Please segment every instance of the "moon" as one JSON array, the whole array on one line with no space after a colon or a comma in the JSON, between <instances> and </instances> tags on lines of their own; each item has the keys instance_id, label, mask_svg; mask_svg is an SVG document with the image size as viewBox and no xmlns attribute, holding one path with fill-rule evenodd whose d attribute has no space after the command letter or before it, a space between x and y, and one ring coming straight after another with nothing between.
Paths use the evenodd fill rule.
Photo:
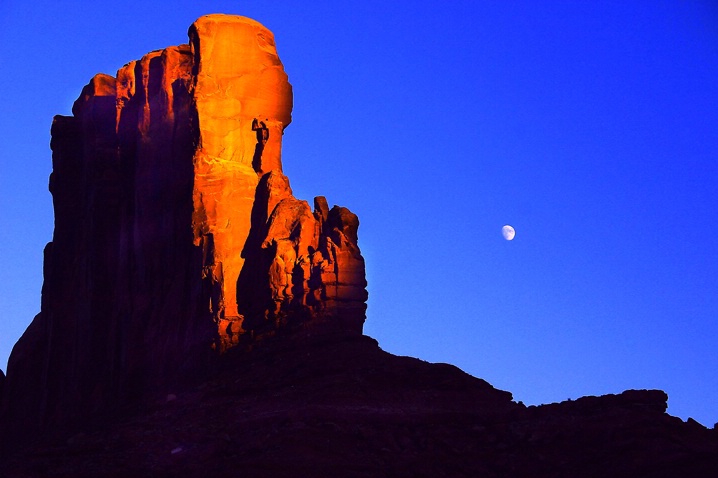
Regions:
<instances>
[{"instance_id":1,"label":"moon","mask_svg":"<svg viewBox=\"0 0 718 478\"><path fill-rule=\"evenodd\" d=\"M503 237L508 241L510 241L514 239L515 235L515 230L512 226L508 225L504 225L501 230Z\"/></svg>"}]
</instances>

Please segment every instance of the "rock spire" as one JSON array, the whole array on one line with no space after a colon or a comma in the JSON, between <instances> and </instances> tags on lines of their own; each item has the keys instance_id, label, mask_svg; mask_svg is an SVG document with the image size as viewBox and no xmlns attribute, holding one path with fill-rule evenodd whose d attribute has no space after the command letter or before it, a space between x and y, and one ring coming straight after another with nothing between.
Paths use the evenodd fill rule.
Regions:
<instances>
[{"instance_id":1,"label":"rock spire","mask_svg":"<svg viewBox=\"0 0 718 478\"><path fill-rule=\"evenodd\" d=\"M366 286L363 260L357 245L358 218L343 207L330 208L323 196L314 199L314 207L293 197L287 177L282 173L282 134L291 121L292 89L276 51L273 34L258 22L239 16L210 15L199 18L190 28L188 44L157 50L123 66L114 77L99 73L84 87L69 116L54 117L51 144L53 164L50 185L55 212L54 238L45 249L41 310L14 348L10 358L2 398L4 415L27 427L26 431L77 420L84 416L132 400L211 367L216 355L235 345L254 341L297 327L329 327L360 336L365 316Z\"/></svg>"}]
</instances>

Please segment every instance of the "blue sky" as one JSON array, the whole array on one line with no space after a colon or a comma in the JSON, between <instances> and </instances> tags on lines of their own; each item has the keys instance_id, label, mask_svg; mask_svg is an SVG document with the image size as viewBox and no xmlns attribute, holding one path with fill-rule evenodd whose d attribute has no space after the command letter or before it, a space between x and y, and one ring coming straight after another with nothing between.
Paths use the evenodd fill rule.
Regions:
<instances>
[{"instance_id":1,"label":"blue sky","mask_svg":"<svg viewBox=\"0 0 718 478\"><path fill-rule=\"evenodd\" d=\"M319 194L358 213L360 245L368 263L369 307L365 329L387 352L454 364L531 405L636 388L661 388L669 393L669 413L712 426L718 419L718 101L718 6L712 1L391 2L368 0L348 8L339 2L156 1L124 6L86 1L32 2L5 0L0 5L0 89L3 105L0 120L0 368L4 369L11 347L39 309L43 247L52 237L52 202L46 186L51 168L49 129L53 114L66 114L85 83L97 72L113 74L125 63L155 49L186 42L186 30L198 15L220 12L249 16L271 28L295 94L294 121L285 132L283 162L296 196L308 200ZM500 236L503 224L514 225L517 238L509 243Z\"/></svg>"}]
</instances>

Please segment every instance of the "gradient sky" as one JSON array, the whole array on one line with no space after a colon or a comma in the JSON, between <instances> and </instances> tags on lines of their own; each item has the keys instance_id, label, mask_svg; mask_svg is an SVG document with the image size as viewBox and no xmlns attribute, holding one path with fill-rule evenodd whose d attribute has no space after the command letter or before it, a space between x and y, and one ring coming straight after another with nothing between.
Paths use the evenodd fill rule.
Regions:
<instances>
[{"instance_id":1,"label":"gradient sky","mask_svg":"<svg viewBox=\"0 0 718 478\"><path fill-rule=\"evenodd\" d=\"M712 426L718 419L718 6L712 0L550 1L363 1L350 8L337 1L153 1L123 4L90 1L36 2L1 0L0 11L1 98L0 133L0 366L3 370L12 346L39 310L43 246L52 238L53 212L47 185L51 167L48 132L54 114L70 114L71 104L95 72L114 74L122 65L152 50L187 42L186 31L194 19L208 13L241 14L256 19L274 32L278 50L295 91L293 121L284 135L284 167L297 197L310 200L317 194L349 208L360 217L359 243L366 259L370 298L365 330L388 352L457 365L530 405L639 388L660 388L669 394L669 413ZM516 227L516 240L505 242L500 233L504 223Z\"/></svg>"}]
</instances>

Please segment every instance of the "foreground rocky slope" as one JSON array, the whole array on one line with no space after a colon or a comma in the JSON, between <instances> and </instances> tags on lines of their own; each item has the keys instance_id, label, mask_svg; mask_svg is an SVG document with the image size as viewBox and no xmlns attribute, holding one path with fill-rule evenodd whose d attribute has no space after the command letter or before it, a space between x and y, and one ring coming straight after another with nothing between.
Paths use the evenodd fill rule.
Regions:
<instances>
[{"instance_id":1,"label":"foreground rocky slope","mask_svg":"<svg viewBox=\"0 0 718 478\"><path fill-rule=\"evenodd\" d=\"M291 119L292 93L269 30L247 18L213 15L199 18L189 29L189 44L155 51L121 68L115 77L99 74L83 89L70 117L56 116L52 126L53 173L50 179L56 218L53 241L46 246L41 310L13 349L6 378L0 371L0 477L212 476L535 476L718 476L718 439L716 431L666 415L666 395L660 391L634 391L537 407L525 407L506 393L451 366L390 355L362 333L367 297L363 259L358 246L358 218L345 207L332 206L320 195L310 204L294 197L281 165L281 137Z\"/></svg>"},{"instance_id":2,"label":"foreground rocky slope","mask_svg":"<svg viewBox=\"0 0 718 478\"><path fill-rule=\"evenodd\" d=\"M393 356L381 350L373 340L365 336L300 333L265 341L249 350L232 350L216 373L196 387L156 397L153 401L126 411L112 423L69 431L50 444L37 444L0 464L1 476L113 477L118 476L247 477L300 477L323 476L352 477L712 477L718 472L718 432L665 415L666 395L659 391L628 391L618 395L584 398L571 402L529 408L511 401L511 394L496 389L450 365L426 363L413 358Z\"/></svg>"}]
</instances>

